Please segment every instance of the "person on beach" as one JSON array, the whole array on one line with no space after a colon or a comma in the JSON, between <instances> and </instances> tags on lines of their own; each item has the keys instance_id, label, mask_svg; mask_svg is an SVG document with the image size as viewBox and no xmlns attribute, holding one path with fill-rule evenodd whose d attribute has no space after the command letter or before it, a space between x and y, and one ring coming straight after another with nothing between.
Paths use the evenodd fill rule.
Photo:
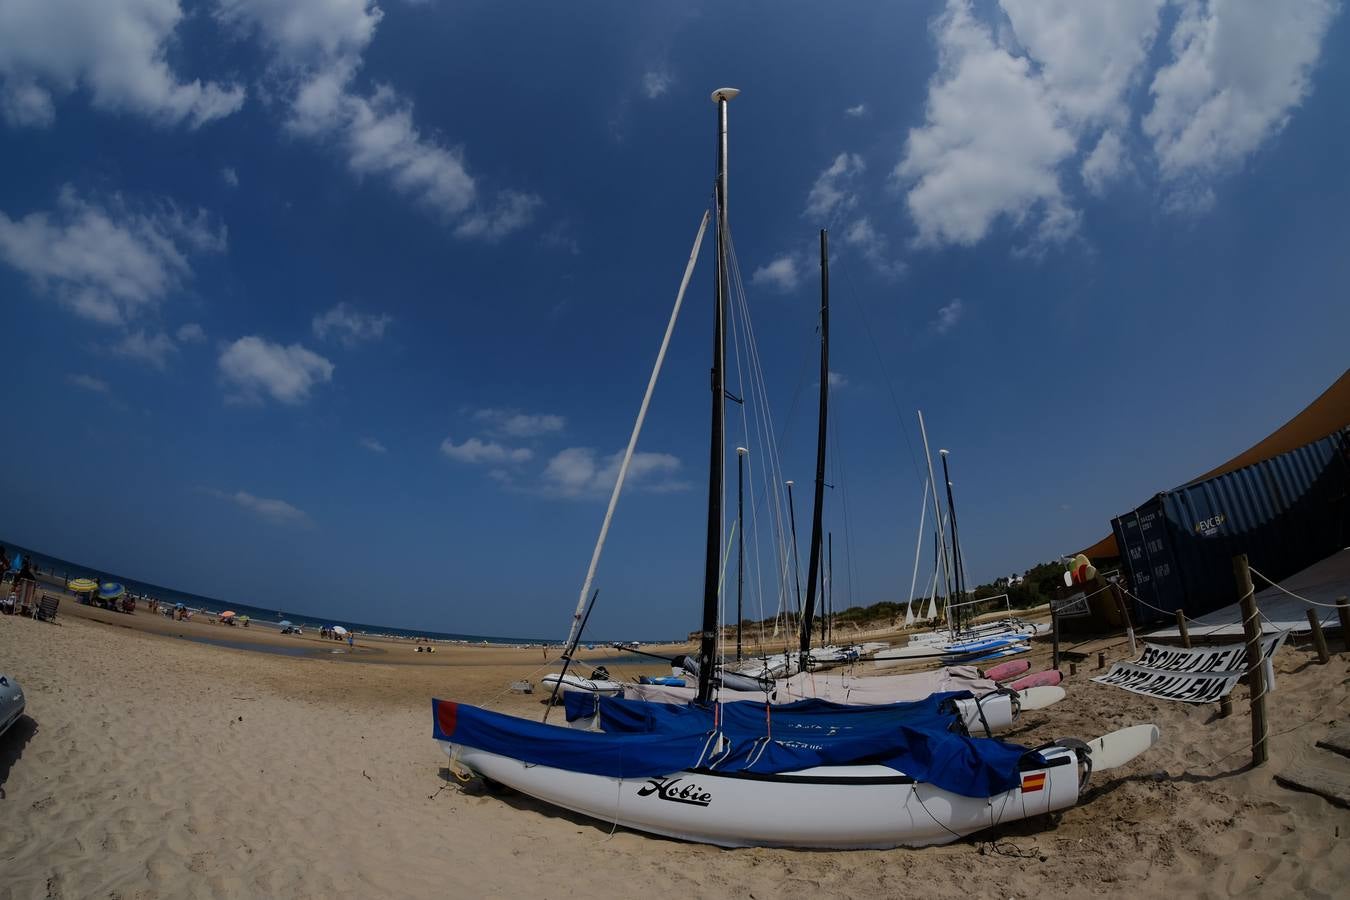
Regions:
<instances>
[{"instance_id":1,"label":"person on beach","mask_svg":"<svg viewBox=\"0 0 1350 900\"><path fill-rule=\"evenodd\" d=\"M354 648L354 633L349 632L347 636L348 640L349 648L350 649Z\"/></svg>"}]
</instances>

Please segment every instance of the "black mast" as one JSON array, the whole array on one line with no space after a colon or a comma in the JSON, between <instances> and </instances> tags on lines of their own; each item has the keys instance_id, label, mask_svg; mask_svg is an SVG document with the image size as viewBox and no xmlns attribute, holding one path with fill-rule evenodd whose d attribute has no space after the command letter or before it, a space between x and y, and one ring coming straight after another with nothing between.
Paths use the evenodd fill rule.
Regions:
<instances>
[{"instance_id":1,"label":"black mast","mask_svg":"<svg viewBox=\"0 0 1350 900\"><path fill-rule=\"evenodd\" d=\"M711 413L710 458L704 598L699 656L700 667L697 701L705 704L710 698L716 650L722 532L722 497L724 473L724 417L725 389L724 368L725 346L724 316L727 287L726 245L727 205L727 103L740 92L736 89L724 88L713 92L712 99L718 106L717 172L715 194L716 225L714 342L711 375L712 408Z\"/></svg>"},{"instance_id":2,"label":"black mast","mask_svg":"<svg viewBox=\"0 0 1350 900\"><path fill-rule=\"evenodd\" d=\"M827 644L832 643L833 626L834 622L833 591L834 585L832 571L832 531L827 536L827 562L826 569L828 574L823 583L827 591L826 595L828 604L826 619L828 623L828 629L825 639Z\"/></svg>"},{"instance_id":3,"label":"black mast","mask_svg":"<svg viewBox=\"0 0 1350 900\"><path fill-rule=\"evenodd\" d=\"M942 462L949 510L950 528L952 540L952 556L956 593L959 604L964 598L964 587L962 565L960 554L960 547L957 537L957 527L953 495L953 489L949 474L947 459L949 452L941 448L939 452ZM949 623L959 626L959 622Z\"/></svg>"},{"instance_id":4,"label":"black mast","mask_svg":"<svg viewBox=\"0 0 1350 900\"><path fill-rule=\"evenodd\" d=\"M800 570L797 548L798 542L795 527L795 503L792 490L794 483L791 479L785 482L787 490L789 504L790 524L790 533L792 544L792 563L794 576L796 601L794 613L800 620L801 612L801 593Z\"/></svg>"},{"instance_id":5,"label":"black mast","mask_svg":"<svg viewBox=\"0 0 1350 900\"><path fill-rule=\"evenodd\" d=\"M821 339L818 435L812 530L808 562L808 590L800 634L800 670L805 671L807 667L816 596L816 583L820 569L820 561L826 445L829 367L829 306L828 239L826 229L820 230L821 301L820 326Z\"/></svg>"},{"instance_id":6,"label":"black mast","mask_svg":"<svg viewBox=\"0 0 1350 900\"><path fill-rule=\"evenodd\" d=\"M742 606L744 554L743 493L743 464L745 455L750 451L744 447L737 447L738 463L738 505L737 509L738 557L737 590L736 658L738 663L742 661L742 623L743 619Z\"/></svg>"}]
</instances>

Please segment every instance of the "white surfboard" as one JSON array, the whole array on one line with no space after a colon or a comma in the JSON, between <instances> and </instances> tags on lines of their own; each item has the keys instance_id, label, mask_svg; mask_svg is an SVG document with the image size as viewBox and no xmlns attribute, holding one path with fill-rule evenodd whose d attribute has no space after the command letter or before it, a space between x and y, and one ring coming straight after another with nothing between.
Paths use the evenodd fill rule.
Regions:
<instances>
[{"instance_id":1,"label":"white surfboard","mask_svg":"<svg viewBox=\"0 0 1350 900\"><path fill-rule=\"evenodd\" d=\"M1160 737L1160 731L1155 724L1140 724L1116 731L1087 742L1091 754L1093 771L1109 770L1124 765L1156 744Z\"/></svg>"},{"instance_id":2,"label":"white surfboard","mask_svg":"<svg viewBox=\"0 0 1350 900\"><path fill-rule=\"evenodd\" d=\"M1022 710L1036 710L1046 708L1065 698L1066 692L1064 688L1057 686L1035 686L1017 692Z\"/></svg>"}]
</instances>

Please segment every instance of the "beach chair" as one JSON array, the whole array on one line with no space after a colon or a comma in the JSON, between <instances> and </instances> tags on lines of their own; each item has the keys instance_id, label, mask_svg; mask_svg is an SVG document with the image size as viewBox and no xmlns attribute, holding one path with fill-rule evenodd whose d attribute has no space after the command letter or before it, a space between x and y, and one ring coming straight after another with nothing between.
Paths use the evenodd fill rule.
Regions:
<instances>
[{"instance_id":1,"label":"beach chair","mask_svg":"<svg viewBox=\"0 0 1350 900\"><path fill-rule=\"evenodd\" d=\"M35 618L43 621L54 622L60 601L59 597L44 593L41 597L39 604L34 614Z\"/></svg>"}]
</instances>

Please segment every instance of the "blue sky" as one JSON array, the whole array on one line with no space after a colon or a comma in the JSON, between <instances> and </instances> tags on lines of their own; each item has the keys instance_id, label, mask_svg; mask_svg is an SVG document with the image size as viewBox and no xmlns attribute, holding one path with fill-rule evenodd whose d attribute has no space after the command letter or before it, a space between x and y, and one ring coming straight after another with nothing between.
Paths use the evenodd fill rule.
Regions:
<instances>
[{"instance_id":1,"label":"blue sky","mask_svg":"<svg viewBox=\"0 0 1350 900\"><path fill-rule=\"evenodd\" d=\"M788 477L796 479L804 543L813 463L818 228L831 228L836 432L828 506L839 603L894 599L907 594L921 491L913 410L923 408L934 444L951 448L965 557L979 582L1082 547L1106 533L1110 517L1244 449L1301 408L1346 368L1350 29L1339 3L1047 2L808 5L487 4L424 0L0 0L0 266L9 420L0 475L0 535L60 556L201 594L410 627L501 634L562 634L712 180L715 86L743 89L731 106L731 220ZM706 254L694 278L602 566L592 634L662 636L694 629L702 581L710 273Z\"/></svg>"}]
</instances>

